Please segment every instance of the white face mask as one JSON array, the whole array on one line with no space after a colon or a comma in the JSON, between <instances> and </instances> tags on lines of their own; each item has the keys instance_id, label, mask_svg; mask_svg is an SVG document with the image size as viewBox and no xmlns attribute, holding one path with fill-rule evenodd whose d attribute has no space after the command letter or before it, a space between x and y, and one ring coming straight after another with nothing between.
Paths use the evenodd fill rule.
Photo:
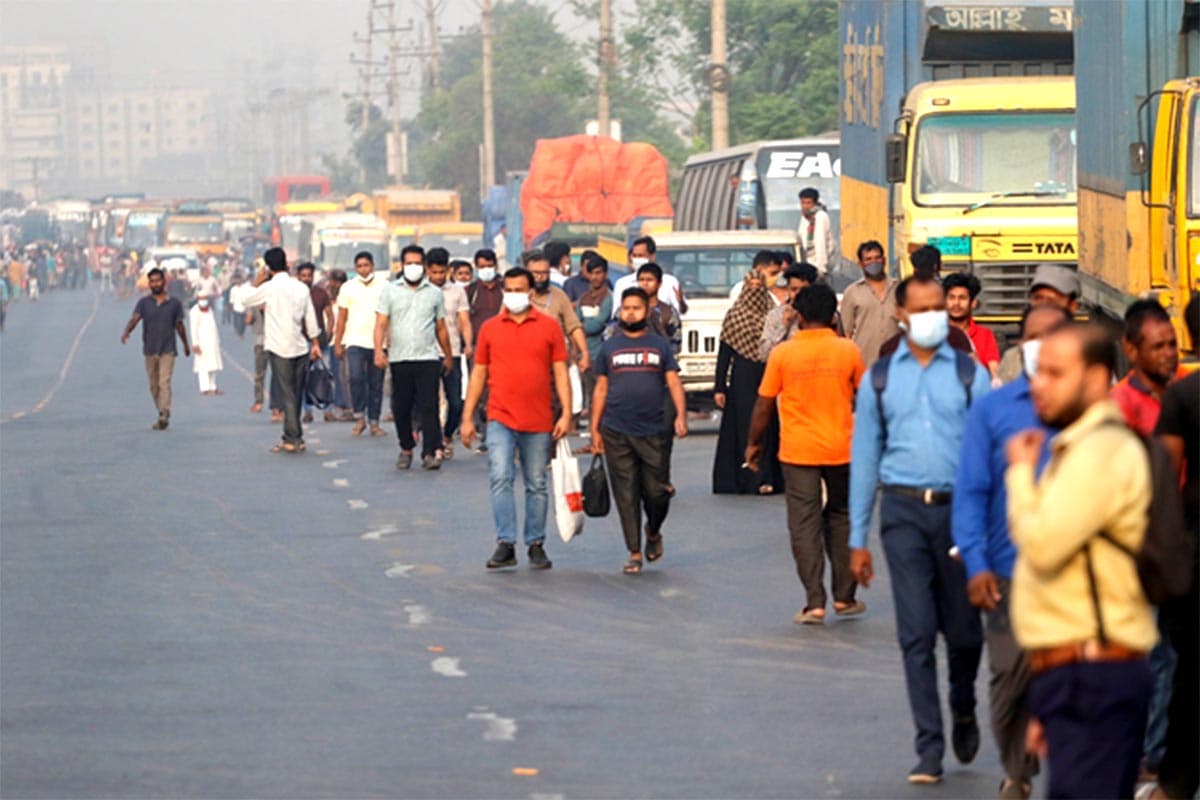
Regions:
<instances>
[{"instance_id":1,"label":"white face mask","mask_svg":"<svg viewBox=\"0 0 1200 800\"><path fill-rule=\"evenodd\" d=\"M198 304L201 309L206 309L209 307L209 303L208 299L198 300Z\"/></svg>"},{"instance_id":2,"label":"white face mask","mask_svg":"<svg viewBox=\"0 0 1200 800\"><path fill-rule=\"evenodd\" d=\"M1020 345L1024 372L1027 378L1031 379L1036 376L1039 355L1042 343L1040 339L1036 339L1021 343Z\"/></svg>"},{"instance_id":3,"label":"white face mask","mask_svg":"<svg viewBox=\"0 0 1200 800\"><path fill-rule=\"evenodd\" d=\"M944 309L911 314L906 328L910 340L919 347L930 349L938 347L948 338L949 325L948 316Z\"/></svg>"},{"instance_id":4,"label":"white face mask","mask_svg":"<svg viewBox=\"0 0 1200 800\"><path fill-rule=\"evenodd\" d=\"M403 272L404 279L408 282L414 284L419 283L425 275L425 269L423 265L418 263L410 263L404 265Z\"/></svg>"},{"instance_id":5,"label":"white face mask","mask_svg":"<svg viewBox=\"0 0 1200 800\"><path fill-rule=\"evenodd\" d=\"M781 273L777 278L774 285L778 288L787 288L788 284L788 279L785 275Z\"/></svg>"},{"instance_id":6,"label":"white face mask","mask_svg":"<svg viewBox=\"0 0 1200 800\"><path fill-rule=\"evenodd\" d=\"M457 284L465 287L466 286L470 285L471 281L470 279L459 279L455 281Z\"/></svg>"},{"instance_id":7,"label":"white face mask","mask_svg":"<svg viewBox=\"0 0 1200 800\"><path fill-rule=\"evenodd\" d=\"M530 298L527 292L503 292L503 303L505 307L510 313L517 314L525 312L530 307Z\"/></svg>"},{"instance_id":8,"label":"white face mask","mask_svg":"<svg viewBox=\"0 0 1200 800\"><path fill-rule=\"evenodd\" d=\"M642 266L650 262L648 258L635 257L631 259L630 266L632 271L636 274L637 270Z\"/></svg>"},{"instance_id":9,"label":"white face mask","mask_svg":"<svg viewBox=\"0 0 1200 800\"><path fill-rule=\"evenodd\" d=\"M479 281L486 282L490 282L496 278L496 269L493 267L480 267L477 273Z\"/></svg>"}]
</instances>

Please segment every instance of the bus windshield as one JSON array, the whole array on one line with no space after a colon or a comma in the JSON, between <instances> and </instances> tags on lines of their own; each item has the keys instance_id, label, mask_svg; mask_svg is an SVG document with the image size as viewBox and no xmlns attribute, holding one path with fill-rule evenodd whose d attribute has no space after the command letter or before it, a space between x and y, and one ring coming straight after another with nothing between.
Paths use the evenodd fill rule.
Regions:
<instances>
[{"instance_id":1,"label":"bus windshield","mask_svg":"<svg viewBox=\"0 0 1200 800\"><path fill-rule=\"evenodd\" d=\"M658 249L656 261L666 273L673 274L680 282L687 298L727 298L732 287L743 279L752 266L754 256L762 247L727 247L714 245L685 248Z\"/></svg>"},{"instance_id":2,"label":"bus windshield","mask_svg":"<svg viewBox=\"0 0 1200 800\"><path fill-rule=\"evenodd\" d=\"M1187 165L1187 176L1188 194L1187 215L1191 218L1200 217L1200 102L1193 96L1189 116L1190 136L1185 139L1188 152L1183 153L1182 162Z\"/></svg>"},{"instance_id":3,"label":"bus windshield","mask_svg":"<svg viewBox=\"0 0 1200 800\"><path fill-rule=\"evenodd\" d=\"M420 244L427 252L434 247L441 247L446 249L453 258L473 259L474 253L483 247L482 239L468 234L461 235L447 234L422 234L420 238Z\"/></svg>"},{"instance_id":4,"label":"bus windshield","mask_svg":"<svg viewBox=\"0 0 1200 800\"><path fill-rule=\"evenodd\" d=\"M381 242L375 242L348 240L339 240L335 242L322 242L318 256L316 260L318 265L324 269L343 269L349 273L354 270L356 255L363 251L371 253L376 270L386 270L390 268L390 262L387 243Z\"/></svg>"},{"instance_id":5,"label":"bus windshield","mask_svg":"<svg viewBox=\"0 0 1200 800\"><path fill-rule=\"evenodd\" d=\"M168 227L166 235L166 242L170 244L185 243L215 243L223 241L222 225L219 221L209 222L194 222L172 221Z\"/></svg>"},{"instance_id":6,"label":"bus windshield","mask_svg":"<svg viewBox=\"0 0 1200 800\"><path fill-rule=\"evenodd\" d=\"M1072 111L1058 112L955 113L930 116L920 122L916 132L914 180L915 199L919 204L929 206L958 206L976 203L1021 205L1074 203L1076 198L1076 153L1075 116Z\"/></svg>"},{"instance_id":7,"label":"bus windshield","mask_svg":"<svg viewBox=\"0 0 1200 800\"><path fill-rule=\"evenodd\" d=\"M765 228L797 230L800 220L799 192L807 187L818 190L821 202L830 214L834 230L839 228L841 158L837 142L823 145L765 149L759 154L757 167L761 182L761 196L765 204Z\"/></svg>"}]
</instances>

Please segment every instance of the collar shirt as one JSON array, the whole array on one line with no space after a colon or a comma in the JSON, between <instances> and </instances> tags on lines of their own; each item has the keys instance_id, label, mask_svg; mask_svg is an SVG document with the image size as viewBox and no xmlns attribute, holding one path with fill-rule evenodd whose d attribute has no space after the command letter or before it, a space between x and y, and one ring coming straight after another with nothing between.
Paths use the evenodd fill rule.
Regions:
<instances>
[{"instance_id":1,"label":"collar shirt","mask_svg":"<svg viewBox=\"0 0 1200 800\"><path fill-rule=\"evenodd\" d=\"M344 346L374 349L374 337L375 312L387 282L374 274L370 283L365 282L357 273L354 278L345 282L340 291L336 302L338 309L346 309L347 317L342 340Z\"/></svg>"},{"instance_id":2,"label":"collar shirt","mask_svg":"<svg viewBox=\"0 0 1200 800\"><path fill-rule=\"evenodd\" d=\"M467 294L463 286L453 282L447 281L441 288L444 301L444 317L451 345L451 354L456 357L462 355L463 339L459 324L459 312L466 312L470 310Z\"/></svg>"},{"instance_id":3,"label":"collar shirt","mask_svg":"<svg viewBox=\"0 0 1200 800\"><path fill-rule=\"evenodd\" d=\"M266 282L243 296L243 303L248 309L264 305L263 346L266 351L285 358L296 358L309 352L312 346L303 331L319 331L309 287L284 272L277 272Z\"/></svg>"},{"instance_id":4,"label":"collar shirt","mask_svg":"<svg viewBox=\"0 0 1200 800\"><path fill-rule=\"evenodd\" d=\"M1161 398L1137 376L1135 371L1131 371L1112 388L1110 396L1120 409L1128 425L1144 437L1152 436L1161 411ZM1187 375L1186 369L1180 368L1173 380L1179 380Z\"/></svg>"},{"instance_id":5,"label":"collar shirt","mask_svg":"<svg viewBox=\"0 0 1200 800\"><path fill-rule=\"evenodd\" d=\"M888 379L882 398L887 436L885 444L875 391L868 370L856 399L850 478L851 547L865 548L877 485L881 484L948 492L953 488L967 412L966 390L958 378L956 353L948 343L942 342L927 366L923 367L913 355L906 340L888 362ZM986 369L976 365L971 394L973 402L978 402L990 389L990 377Z\"/></svg>"},{"instance_id":6,"label":"collar shirt","mask_svg":"<svg viewBox=\"0 0 1200 800\"><path fill-rule=\"evenodd\" d=\"M846 288L842 299L840 312L843 328L847 337L852 339L859 347L868 368L878 359L881 345L900 331L897 321L895 290L899 282L889 277L882 300L876 293L870 282L863 278Z\"/></svg>"},{"instance_id":7,"label":"collar shirt","mask_svg":"<svg viewBox=\"0 0 1200 800\"><path fill-rule=\"evenodd\" d=\"M441 360L444 356L437 339L437 321L446 318L445 305L442 290L424 280L415 288L409 286L401 279L388 284L380 296L377 313L386 317L389 324L388 358L390 362Z\"/></svg>"},{"instance_id":8,"label":"collar shirt","mask_svg":"<svg viewBox=\"0 0 1200 800\"><path fill-rule=\"evenodd\" d=\"M536 291L531 294L531 303L535 308L559 322L565 337L570 337L581 325L572 303L564 291L559 287L551 285L547 294L540 294Z\"/></svg>"},{"instance_id":9,"label":"collar shirt","mask_svg":"<svg viewBox=\"0 0 1200 800\"><path fill-rule=\"evenodd\" d=\"M676 294L676 290L681 288L678 280L674 275L664 272L658 294L659 302L670 305L679 312L679 300ZM621 303L623 291L638 286L636 270L618 279L614 285L612 290L614 301L613 318L615 319Z\"/></svg>"}]
</instances>

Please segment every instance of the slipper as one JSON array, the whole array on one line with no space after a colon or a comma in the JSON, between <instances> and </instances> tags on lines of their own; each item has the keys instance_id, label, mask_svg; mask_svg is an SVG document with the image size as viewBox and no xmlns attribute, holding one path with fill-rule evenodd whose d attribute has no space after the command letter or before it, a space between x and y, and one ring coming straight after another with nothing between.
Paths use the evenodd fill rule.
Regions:
<instances>
[{"instance_id":1,"label":"slipper","mask_svg":"<svg viewBox=\"0 0 1200 800\"><path fill-rule=\"evenodd\" d=\"M663 538L662 534L652 535L647 532L646 539L646 549L645 556L648 561L654 562L660 559L663 555Z\"/></svg>"},{"instance_id":2,"label":"slipper","mask_svg":"<svg viewBox=\"0 0 1200 800\"><path fill-rule=\"evenodd\" d=\"M262 411L263 405L262 403L255 403L251 406L250 411L252 413L258 413Z\"/></svg>"},{"instance_id":3,"label":"slipper","mask_svg":"<svg viewBox=\"0 0 1200 800\"><path fill-rule=\"evenodd\" d=\"M641 574L643 565L642 560L630 558L624 565L622 569L623 573L627 575L632 575Z\"/></svg>"},{"instance_id":4,"label":"slipper","mask_svg":"<svg viewBox=\"0 0 1200 800\"><path fill-rule=\"evenodd\" d=\"M775 493L774 487L769 484L762 484L758 489L758 495L771 495Z\"/></svg>"},{"instance_id":5,"label":"slipper","mask_svg":"<svg viewBox=\"0 0 1200 800\"><path fill-rule=\"evenodd\" d=\"M824 625L824 615L815 613L814 609L805 608L793 617L793 622L802 625Z\"/></svg>"},{"instance_id":6,"label":"slipper","mask_svg":"<svg viewBox=\"0 0 1200 800\"><path fill-rule=\"evenodd\" d=\"M296 445L281 442L271 448L271 453L278 453L293 454L298 451Z\"/></svg>"},{"instance_id":7,"label":"slipper","mask_svg":"<svg viewBox=\"0 0 1200 800\"><path fill-rule=\"evenodd\" d=\"M839 609L835 603L835 612L838 616L849 617L858 616L866 612L867 608L866 603L856 600Z\"/></svg>"}]
</instances>

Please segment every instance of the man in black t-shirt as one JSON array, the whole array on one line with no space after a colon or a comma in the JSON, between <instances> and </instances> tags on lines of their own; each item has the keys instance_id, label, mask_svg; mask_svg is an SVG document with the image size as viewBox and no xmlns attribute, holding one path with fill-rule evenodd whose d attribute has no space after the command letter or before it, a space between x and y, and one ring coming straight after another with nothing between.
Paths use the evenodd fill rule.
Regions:
<instances>
[{"instance_id":1,"label":"man in black t-shirt","mask_svg":"<svg viewBox=\"0 0 1200 800\"><path fill-rule=\"evenodd\" d=\"M171 398L171 381L176 355L175 336L178 335L182 343L185 358L191 355L183 320L183 307L178 300L167 295L165 275L162 269L154 268L147 275L151 294L139 300L121 338L122 345L126 343L140 320L143 324L143 349L150 392L158 410L158 420L152 425L152 430L166 430L169 422Z\"/></svg>"},{"instance_id":2,"label":"man in black t-shirt","mask_svg":"<svg viewBox=\"0 0 1200 800\"><path fill-rule=\"evenodd\" d=\"M618 315L620 329L602 344L599 360L594 364L596 383L591 411L592 452L605 455L613 495L630 557L623 570L628 574L638 574L642 568L641 516L643 506L646 514L646 560L655 561L663 555L661 527L668 513L671 496L669 481L669 453L664 418L664 395L669 392L676 413L673 433L681 438L687 434L685 398L671 344L664 338L648 331L649 295L637 287L624 290Z\"/></svg>"}]
</instances>

